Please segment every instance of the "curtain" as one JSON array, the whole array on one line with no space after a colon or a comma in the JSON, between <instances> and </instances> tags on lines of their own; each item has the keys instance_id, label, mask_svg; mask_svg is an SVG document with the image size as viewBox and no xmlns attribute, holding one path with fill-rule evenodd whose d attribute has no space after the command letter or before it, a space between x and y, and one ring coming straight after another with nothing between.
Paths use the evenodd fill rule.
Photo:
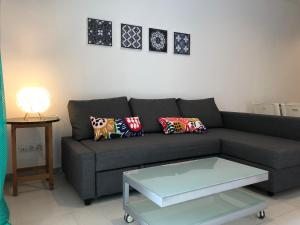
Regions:
<instances>
[{"instance_id":1,"label":"curtain","mask_svg":"<svg viewBox=\"0 0 300 225\"><path fill-rule=\"evenodd\" d=\"M1 53L0 56L0 225L9 225L8 219L9 215L7 205L4 198L4 182L6 174L7 164L7 151L8 147L7 142L7 135L6 124L5 109L4 94L3 85L2 68L1 57Z\"/></svg>"}]
</instances>

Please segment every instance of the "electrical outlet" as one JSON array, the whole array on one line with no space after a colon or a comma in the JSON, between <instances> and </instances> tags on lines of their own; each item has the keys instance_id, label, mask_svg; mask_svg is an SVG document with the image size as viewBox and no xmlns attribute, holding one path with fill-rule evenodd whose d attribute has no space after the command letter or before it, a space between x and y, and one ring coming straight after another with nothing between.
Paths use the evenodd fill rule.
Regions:
<instances>
[{"instance_id":1,"label":"electrical outlet","mask_svg":"<svg viewBox=\"0 0 300 225\"><path fill-rule=\"evenodd\" d=\"M19 146L18 148L19 152L23 153L26 152L26 146L22 145L24 146Z\"/></svg>"},{"instance_id":2,"label":"electrical outlet","mask_svg":"<svg viewBox=\"0 0 300 225\"><path fill-rule=\"evenodd\" d=\"M31 152L35 150L35 149L34 145L29 145L28 148L28 152Z\"/></svg>"},{"instance_id":3,"label":"electrical outlet","mask_svg":"<svg viewBox=\"0 0 300 225\"><path fill-rule=\"evenodd\" d=\"M35 150L40 152L41 150L42 152L43 148L42 144L38 144L35 146Z\"/></svg>"},{"instance_id":4,"label":"electrical outlet","mask_svg":"<svg viewBox=\"0 0 300 225\"><path fill-rule=\"evenodd\" d=\"M18 148L19 152L23 153L32 152L40 152L44 149L43 148L42 144L24 144L26 145L22 145L18 146Z\"/></svg>"}]
</instances>

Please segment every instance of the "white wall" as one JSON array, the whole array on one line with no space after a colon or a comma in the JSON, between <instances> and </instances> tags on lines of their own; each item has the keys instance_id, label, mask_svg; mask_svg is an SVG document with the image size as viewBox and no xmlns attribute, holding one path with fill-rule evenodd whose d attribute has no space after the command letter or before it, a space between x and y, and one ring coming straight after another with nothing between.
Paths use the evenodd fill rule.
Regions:
<instances>
[{"instance_id":1,"label":"white wall","mask_svg":"<svg viewBox=\"0 0 300 225\"><path fill-rule=\"evenodd\" d=\"M3 59L5 90L8 117L21 116L22 112L16 106L16 92L24 86L42 86L47 88L52 96L52 105L47 114L57 114L62 118L61 122L55 125L55 166L60 167L60 148L59 144L61 135L70 135L70 125L68 119L66 106L69 99L102 98L125 95L129 97L146 98L180 97L187 98L202 98L214 96L221 110L248 111L252 102L277 101L300 101L299 89L300 73L300 6L293 0L150 0L43 0L1 0L1 51ZM87 17L99 18L113 21L113 48L87 45ZM120 23L134 24L143 26L143 51L120 49ZM167 29L169 37L168 54L148 52L148 31L149 27ZM192 43L191 56L179 56L173 54L173 31L191 33ZM42 142L42 132L34 129L30 132L19 132L19 143ZM34 154L21 154L22 166L41 161L41 157ZM38 138L33 140L32 135Z\"/></svg>"}]
</instances>

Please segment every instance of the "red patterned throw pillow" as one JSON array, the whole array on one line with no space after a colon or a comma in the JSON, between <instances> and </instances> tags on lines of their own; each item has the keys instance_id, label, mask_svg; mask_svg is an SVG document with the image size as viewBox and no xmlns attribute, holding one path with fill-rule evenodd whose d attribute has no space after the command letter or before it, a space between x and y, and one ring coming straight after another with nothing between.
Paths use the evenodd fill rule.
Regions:
<instances>
[{"instance_id":1,"label":"red patterned throw pillow","mask_svg":"<svg viewBox=\"0 0 300 225\"><path fill-rule=\"evenodd\" d=\"M115 122L116 129L116 133L121 135L122 138L131 137L143 136L144 134L143 128L141 123L139 119L139 117L127 117L123 119L116 119Z\"/></svg>"},{"instance_id":2,"label":"red patterned throw pillow","mask_svg":"<svg viewBox=\"0 0 300 225\"><path fill-rule=\"evenodd\" d=\"M201 133L207 131L207 129L206 128L198 118L184 118L166 117L161 117L158 119L162 127L165 134L180 133Z\"/></svg>"}]
</instances>

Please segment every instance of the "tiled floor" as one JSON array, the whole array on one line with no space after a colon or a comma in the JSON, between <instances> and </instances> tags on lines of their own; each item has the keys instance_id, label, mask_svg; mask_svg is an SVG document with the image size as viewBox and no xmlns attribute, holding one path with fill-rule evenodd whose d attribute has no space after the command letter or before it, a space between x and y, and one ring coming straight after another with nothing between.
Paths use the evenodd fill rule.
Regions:
<instances>
[{"instance_id":1,"label":"tiled floor","mask_svg":"<svg viewBox=\"0 0 300 225\"><path fill-rule=\"evenodd\" d=\"M56 188L52 191L47 190L43 184L38 182L20 186L20 193L18 197L12 197L9 192L10 184L6 184L6 199L10 208L11 218L12 225L99 225L123 225L127 224L123 221L122 200L121 195L109 197L96 201L91 205L86 207L69 184L65 180L63 174L56 176ZM267 216L263 222L257 219L255 215L230 223L230 225L300 225L300 189L288 192L277 196L273 198L268 198L269 207L266 212ZM136 223L131 224L136 225Z\"/></svg>"}]
</instances>

